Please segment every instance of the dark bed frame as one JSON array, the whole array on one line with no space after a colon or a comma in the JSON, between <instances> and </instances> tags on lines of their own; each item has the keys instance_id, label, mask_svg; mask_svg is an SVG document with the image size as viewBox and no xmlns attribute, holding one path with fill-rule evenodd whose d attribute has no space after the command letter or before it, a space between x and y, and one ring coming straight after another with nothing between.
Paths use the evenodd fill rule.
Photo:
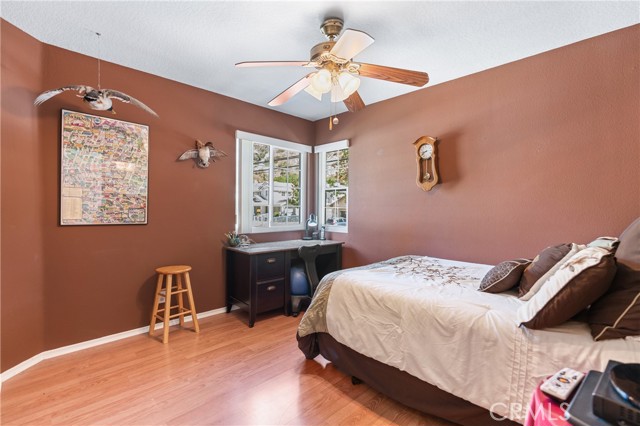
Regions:
<instances>
[{"instance_id":1,"label":"dark bed frame","mask_svg":"<svg viewBox=\"0 0 640 426\"><path fill-rule=\"evenodd\" d=\"M489 411L436 387L394 367L384 364L357 352L338 342L326 333L315 333L298 339L298 346L308 359L313 359L319 354L334 364L338 369L354 378L354 383L362 381L372 388L408 406L423 412L434 415L465 426L483 426L487 425L515 426L519 424L507 419L499 421L500 416L495 415L496 419L492 418Z\"/></svg>"}]
</instances>

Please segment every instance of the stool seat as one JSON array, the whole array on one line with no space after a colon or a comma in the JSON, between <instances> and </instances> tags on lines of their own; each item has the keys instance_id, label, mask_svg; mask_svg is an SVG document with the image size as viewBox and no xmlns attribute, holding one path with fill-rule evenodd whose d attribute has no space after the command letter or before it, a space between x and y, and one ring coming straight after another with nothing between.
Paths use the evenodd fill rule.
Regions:
<instances>
[{"instance_id":1,"label":"stool seat","mask_svg":"<svg viewBox=\"0 0 640 426\"><path fill-rule=\"evenodd\" d=\"M163 343L167 343L170 323L170 319L178 317L180 325L184 327L184 316L191 315L195 332L199 334L199 327L190 280L189 273L191 266L185 265L173 265L160 267L155 269L158 275L156 290L154 300L154 304L150 322L149 335L152 336L155 330L155 325L157 320L163 321ZM183 296L186 292L189 304L189 308L185 307ZM177 305L172 305L172 298L177 299ZM173 281L175 275L175 286ZM164 297L164 301L160 300ZM161 308L161 304L165 305Z\"/></svg>"},{"instance_id":2,"label":"stool seat","mask_svg":"<svg viewBox=\"0 0 640 426\"><path fill-rule=\"evenodd\" d=\"M173 265L171 266L167 266L156 268L155 271L160 274L177 274L187 272L192 270L191 266L185 265Z\"/></svg>"}]
</instances>

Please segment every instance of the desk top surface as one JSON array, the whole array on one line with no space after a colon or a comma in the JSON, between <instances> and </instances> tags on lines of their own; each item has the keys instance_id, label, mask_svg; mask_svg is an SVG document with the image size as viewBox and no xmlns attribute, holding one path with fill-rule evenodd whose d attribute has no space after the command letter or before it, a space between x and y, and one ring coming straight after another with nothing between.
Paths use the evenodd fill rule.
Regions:
<instances>
[{"instance_id":1,"label":"desk top surface","mask_svg":"<svg viewBox=\"0 0 640 426\"><path fill-rule=\"evenodd\" d=\"M330 240L304 240L300 239L298 240L292 240L268 242L252 244L247 247L234 247L226 246L225 249L232 251L249 254L255 254L273 252L295 250L302 246L308 246L319 245L324 246L341 245L345 242Z\"/></svg>"}]
</instances>

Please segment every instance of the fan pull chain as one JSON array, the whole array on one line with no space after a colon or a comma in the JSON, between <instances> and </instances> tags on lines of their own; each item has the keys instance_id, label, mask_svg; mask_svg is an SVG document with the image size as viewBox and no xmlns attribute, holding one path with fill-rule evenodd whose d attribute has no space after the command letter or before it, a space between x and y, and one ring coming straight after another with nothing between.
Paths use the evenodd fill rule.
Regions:
<instances>
[{"instance_id":1,"label":"fan pull chain","mask_svg":"<svg viewBox=\"0 0 640 426\"><path fill-rule=\"evenodd\" d=\"M98 39L98 86L98 90L101 90L101 37L101 33L97 32L95 34L97 35Z\"/></svg>"},{"instance_id":2,"label":"fan pull chain","mask_svg":"<svg viewBox=\"0 0 640 426\"><path fill-rule=\"evenodd\" d=\"M329 99L330 109L329 124L329 128L330 132L332 130L334 125L338 125L339 124L339 120L336 114L336 111L337 107L333 107L333 103L330 97Z\"/></svg>"}]
</instances>

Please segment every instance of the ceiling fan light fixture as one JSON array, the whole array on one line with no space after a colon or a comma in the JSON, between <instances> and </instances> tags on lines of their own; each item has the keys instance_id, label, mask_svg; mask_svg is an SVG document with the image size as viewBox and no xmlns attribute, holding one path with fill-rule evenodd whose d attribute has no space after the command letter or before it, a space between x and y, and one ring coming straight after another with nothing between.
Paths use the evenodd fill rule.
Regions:
<instances>
[{"instance_id":1,"label":"ceiling fan light fixture","mask_svg":"<svg viewBox=\"0 0 640 426\"><path fill-rule=\"evenodd\" d=\"M360 83L360 79L345 71L342 71L338 77L338 82L342 90L347 97L351 96L355 92L358 90Z\"/></svg>"},{"instance_id":2,"label":"ceiling fan light fixture","mask_svg":"<svg viewBox=\"0 0 640 426\"><path fill-rule=\"evenodd\" d=\"M345 94L345 93L340 85L340 84L337 83L332 86L331 91L331 102L341 102L348 98L349 96Z\"/></svg>"},{"instance_id":3,"label":"ceiling fan light fixture","mask_svg":"<svg viewBox=\"0 0 640 426\"><path fill-rule=\"evenodd\" d=\"M322 100L322 96L323 94L315 89L312 85L309 85L303 90L320 101Z\"/></svg>"},{"instance_id":4,"label":"ceiling fan light fixture","mask_svg":"<svg viewBox=\"0 0 640 426\"><path fill-rule=\"evenodd\" d=\"M330 71L326 69L321 69L311 78L311 82L310 84L317 92L322 93L326 93L330 91L332 86L332 75Z\"/></svg>"}]
</instances>

